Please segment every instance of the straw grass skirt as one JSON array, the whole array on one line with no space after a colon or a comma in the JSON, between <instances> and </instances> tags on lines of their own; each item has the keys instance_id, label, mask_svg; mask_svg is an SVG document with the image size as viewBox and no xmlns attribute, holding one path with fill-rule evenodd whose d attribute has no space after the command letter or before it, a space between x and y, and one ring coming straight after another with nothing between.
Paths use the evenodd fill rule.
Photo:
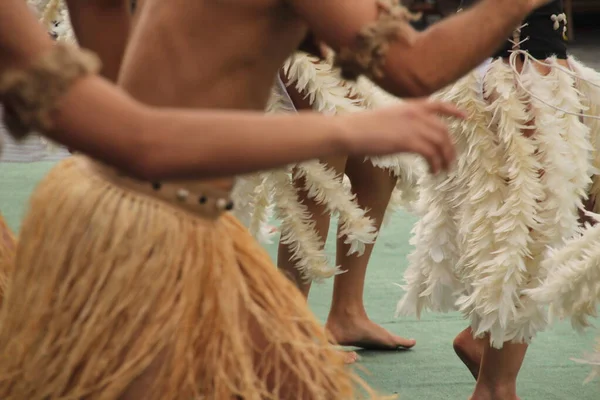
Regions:
<instances>
[{"instance_id":1,"label":"straw grass skirt","mask_svg":"<svg viewBox=\"0 0 600 400\"><path fill-rule=\"evenodd\" d=\"M398 314L419 314L426 309L443 312L459 309L470 321L475 335L480 338L488 333L491 345L500 349L505 342L529 342L547 323L544 305L530 297L527 290L539 287L549 271L540 266L547 256L546 248L560 245L580 230L578 210L592 181L592 146L589 127L577 116L558 111L543 102L576 114L585 110L589 101L576 78L553 67L548 75L542 76L528 60L520 76L523 86L536 97L526 94L515 78L515 72L501 59L483 66L439 94L438 98L455 104L468 113L466 121L452 121L450 128L457 146L458 160L455 168L445 176L425 176L421 182L421 196L418 207L421 218L415 227L413 243L417 248L409 257L410 264L405 276L407 292L398 306ZM574 71L585 68L574 59L568 59ZM550 58L549 63L554 66L557 60Z\"/></svg>"},{"instance_id":2,"label":"straw grass skirt","mask_svg":"<svg viewBox=\"0 0 600 400\"><path fill-rule=\"evenodd\" d=\"M13 269L16 250L16 240L15 236L6 223L2 215L0 213L0 306L4 298L4 296L8 279Z\"/></svg>"},{"instance_id":3,"label":"straw grass skirt","mask_svg":"<svg viewBox=\"0 0 600 400\"><path fill-rule=\"evenodd\" d=\"M32 195L30 209L22 227L15 271L0 314L0 399L74 399L246 399L351 399L366 391L375 398L366 385L345 369L341 355L329 344L323 329L308 309L304 298L273 266L268 256L233 217L222 211L224 194L202 185L149 184L124 177L79 155L58 163Z\"/></svg>"}]
</instances>

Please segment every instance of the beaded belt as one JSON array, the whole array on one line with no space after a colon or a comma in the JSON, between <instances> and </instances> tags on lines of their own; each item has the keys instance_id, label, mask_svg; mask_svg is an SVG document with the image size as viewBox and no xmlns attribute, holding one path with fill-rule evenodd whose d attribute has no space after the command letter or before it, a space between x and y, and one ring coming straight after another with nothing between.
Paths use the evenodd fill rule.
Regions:
<instances>
[{"instance_id":1,"label":"beaded belt","mask_svg":"<svg viewBox=\"0 0 600 400\"><path fill-rule=\"evenodd\" d=\"M114 169L87 158L81 157L82 166L89 169L106 180L120 187L163 202L205 218L213 219L228 211L233 210L234 204L230 197L230 192L213 186L205 182L189 181L147 182L130 177Z\"/></svg>"}]
</instances>

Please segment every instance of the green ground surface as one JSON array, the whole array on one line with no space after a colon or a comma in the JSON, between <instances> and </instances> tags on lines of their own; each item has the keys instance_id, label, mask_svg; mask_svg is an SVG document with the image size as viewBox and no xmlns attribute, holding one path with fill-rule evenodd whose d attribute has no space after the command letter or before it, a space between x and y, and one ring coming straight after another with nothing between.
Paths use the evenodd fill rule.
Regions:
<instances>
[{"instance_id":1,"label":"green ground surface","mask_svg":"<svg viewBox=\"0 0 600 400\"><path fill-rule=\"evenodd\" d=\"M372 319L392 331L418 340L417 347L413 351L393 352L360 352L361 362L371 374L366 378L373 386L387 393L393 392L400 393L403 400L424 400L467 399L474 383L467 371L454 356L451 344L454 335L465 327L465 323L459 315L453 314L440 315L427 313L420 322L410 318L395 319L393 313L402 291L393 283L400 283L406 264L406 256L410 249L408 243L409 233L415 218L407 215L397 215L383 231L373 257L368 274L365 293L367 310ZM578 357L592 348L595 332L589 332L584 336L576 335L567 323L560 323L540 335L531 347L519 380L519 394L523 400L548 400L561 399L596 400L600 398L600 384L596 382L586 385L581 384L589 372L589 368L570 361L570 357ZM50 167L52 163L14 164L2 163L0 167L0 209L13 229L17 230L26 207L27 199L35 185ZM310 297L310 306L321 319L325 320L330 301L331 283L316 285ZM276 245L268 245L270 255L275 257ZM328 245L328 253L332 254L333 247Z\"/></svg>"}]
</instances>

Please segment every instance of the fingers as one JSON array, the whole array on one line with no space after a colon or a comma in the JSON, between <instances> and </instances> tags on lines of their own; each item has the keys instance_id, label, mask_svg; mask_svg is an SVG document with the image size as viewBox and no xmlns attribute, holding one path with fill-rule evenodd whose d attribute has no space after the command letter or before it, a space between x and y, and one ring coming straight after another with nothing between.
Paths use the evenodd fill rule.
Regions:
<instances>
[{"instance_id":1,"label":"fingers","mask_svg":"<svg viewBox=\"0 0 600 400\"><path fill-rule=\"evenodd\" d=\"M437 151L441 154L442 168L443 170L447 170L453 164L455 157L455 149L447 125L439 118L434 114L429 114L424 117L424 122L431 132L429 139L436 148Z\"/></svg>"},{"instance_id":2,"label":"fingers","mask_svg":"<svg viewBox=\"0 0 600 400\"><path fill-rule=\"evenodd\" d=\"M424 157L428 164L432 173L436 174L440 172L446 163L444 160L444 152L441 146L438 145L439 139L437 139L438 134L434 132L429 124L422 120L420 121L414 121L411 127L413 130L412 135L413 142L411 146L416 153Z\"/></svg>"},{"instance_id":3,"label":"fingers","mask_svg":"<svg viewBox=\"0 0 600 400\"><path fill-rule=\"evenodd\" d=\"M433 173L448 169L455 159L455 150L449 133L448 126L440 119L439 115L447 115L463 117L463 113L454 106L449 104L437 102L425 102L416 105L413 116L413 121L420 137L425 141L420 151L427 154L422 154L428 161L431 167Z\"/></svg>"}]
</instances>

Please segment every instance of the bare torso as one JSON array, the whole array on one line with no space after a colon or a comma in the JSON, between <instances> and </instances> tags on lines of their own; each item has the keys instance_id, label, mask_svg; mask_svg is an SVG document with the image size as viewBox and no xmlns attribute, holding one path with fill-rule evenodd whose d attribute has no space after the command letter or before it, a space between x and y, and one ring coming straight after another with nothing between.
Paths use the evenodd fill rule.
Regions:
<instances>
[{"instance_id":1,"label":"bare torso","mask_svg":"<svg viewBox=\"0 0 600 400\"><path fill-rule=\"evenodd\" d=\"M183 107L262 110L265 106L278 69L302 39L306 32L304 25L281 0L168 0L145 0L140 8L130 45L124 60L119 83L138 100L154 105Z\"/></svg>"},{"instance_id":2,"label":"bare torso","mask_svg":"<svg viewBox=\"0 0 600 400\"><path fill-rule=\"evenodd\" d=\"M119 84L138 100L151 105L175 107L263 110L268 100L273 83L279 68L298 45L306 33L306 27L281 0L144 0L139 6L135 20L135 27L123 62ZM231 180L221 181L220 186L227 185Z\"/></svg>"}]
</instances>

